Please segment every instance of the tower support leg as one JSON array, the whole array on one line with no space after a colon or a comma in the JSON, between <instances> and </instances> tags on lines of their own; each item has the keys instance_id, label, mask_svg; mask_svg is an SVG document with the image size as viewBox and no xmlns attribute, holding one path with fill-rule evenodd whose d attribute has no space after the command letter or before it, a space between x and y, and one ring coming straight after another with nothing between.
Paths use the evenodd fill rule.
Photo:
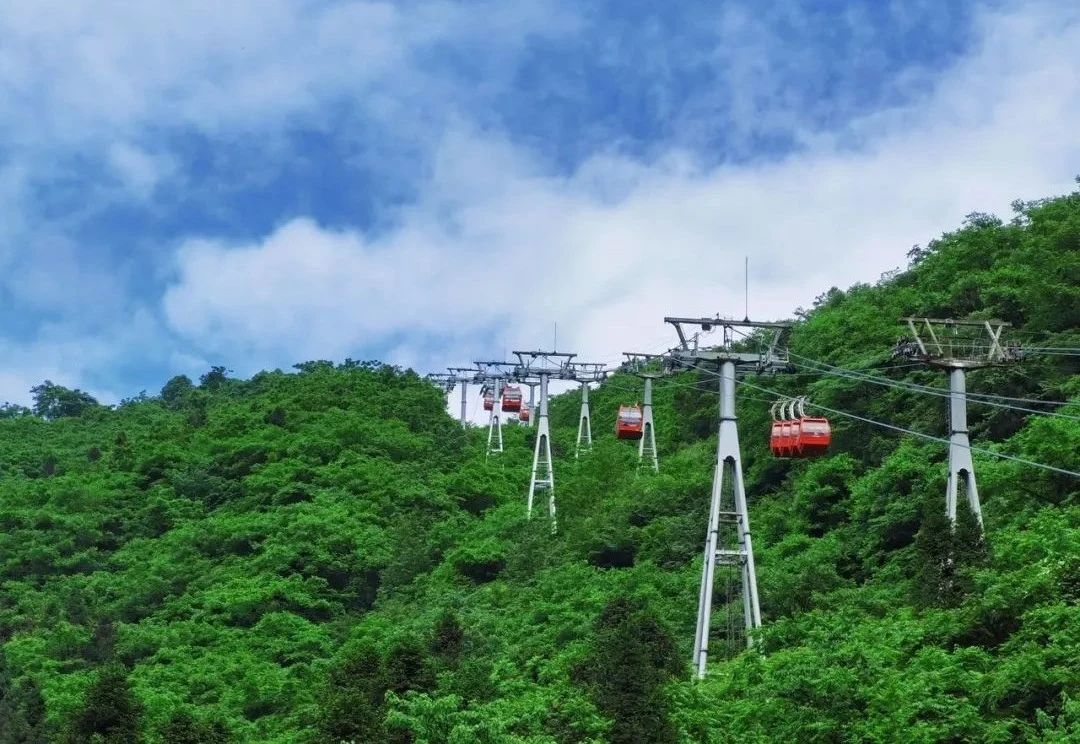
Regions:
<instances>
[{"instance_id":1,"label":"tower support leg","mask_svg":"<svg viewBox=\"0 0 1080 744\"><path fill-rule=\"evenodd\" d=\"M965 371L961 368L949 369L950 391L950 427L949 468L946 498L946 513L951 522L955 524L957 511L957 501L962 483L965 487L969 508L981 527L982 516L970 446L966 414L966 380Z\"/></svg>"},{"instance_id":2,"label":"tower support leg","mask_svg":"<svg viewBox=\"0 0 1080 744\"><path fill-rule=\"evenodd\" d=\"M592 446L591 423L589 403L589 389L587 381L581 384L581 391L582 399L580 413L578 433L575 452L575 458L578 458L583 452L586 453L590 451Z\"/></svg>"},{"instance_id":3,"label":"tower support leg","mask_svg":"<svg viewBox=\"0 0 1080 744\"><path fill-rule=\"evenodd\" d=\"M710 637L713 589L717 564L739 570L742 587L743 615L748 647L753 645L753 631L762 625L749 520L743 477L735 411L735 364L726 360L721 367L720 391L721 409L717 456L704 554L693 662L697 677L703 678L706 672ZM726 496L726 484L730 484L730 497Z\"/></svg>"},{"instance_id":4,"label":"tower support leg","mask_svg":"<svg viewBox=\"0 0 1080 744\"><path fill-rule=\"evenodd\" d=\"M502 418L501 413L501 395L500 380L495 379L493 383L494 387L493 399L493 403L489 425L489 430L487 450L488 455L495 454L503 452Z\"/></svg>"},{"instance_id":5,"label":"tower support leg","mask_svg":"<svg viewBox=\"0 0 1080 744\"><path fill-rule=\"evenodd\" d=\"M461 384L460 418L460 422L463 428L467 426L467 392L468 384L464 380Z\"/></svg>"},{"instance_id":6,"label":"tower support leg","mask_svg":"<svg viewBox=\"0 0 1080 744\"><path fill-rule=\"evenodd\" d=\"M653 415L652 388L652 378L646 377L644 388L643 411L643 426L642 437L639 441L639 465L646 465L651 467L655 473L659 471Z\"/></svg>"},{"instance_id":7,"label":"tower support leg","mask_svg":"<svg viewBox=\"0 0 1080 744\"><path fill-rule=\"evenodd\" d=\"M548 497L548 510L553 532L556 526L556 514L553 469L550 442L550 434L548 412L548 377L545 373L540 379L540 410L538 418L538 428L535 445L532 472L527 502L527 515L531 517L535 498L538 492L546 490Z\"/></svg>"}]
</instances>

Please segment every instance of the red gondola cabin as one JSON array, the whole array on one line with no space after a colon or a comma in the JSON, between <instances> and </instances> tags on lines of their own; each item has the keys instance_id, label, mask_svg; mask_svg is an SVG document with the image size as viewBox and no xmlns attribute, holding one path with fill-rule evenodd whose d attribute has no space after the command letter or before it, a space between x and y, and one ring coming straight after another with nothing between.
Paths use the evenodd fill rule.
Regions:
<instances>
[{"instance_id":1,"label":"red gondola cabin","mask_svg":"<svg viewBox=\"0 0 1080 744\"><path fill-rule=\"evenodd\" d=\"M796 399L783 405L775 404L773 410L774 419L770 432L770 449L775 457L808 457L823 454L828 451L831 440L831 428L827 418L805 416L803 408L805 403L804 399ZM786 414L792 418L778 419L778 412L781 416Z\"/></svg>"},{"instance_id":2,"label":"red gondola cabin","mask_svg":"<svg viewBox=\"0 0 1080 744\"><path fill-rule=\"evenodd\" d=\"M643 416L642 409L638 406L620 406L618 413L616 424L616 435L618 439L639 440L643 435Z\"/></svg>"},{"instance_id":3,"label":"red gondola cabin","mask_svg":"<svg viewBox=\"0 0 1080 744\"><path fill-rule=\"evenodd\" d=\"M508 385L503 391L501 405L502 411L507 412L519 412L522 408L523 399L520 387Z\"/></svg>"},{"instance_id":4,"label":"red gondola cabin","mask_svg":"<svg viewBox=\"0 0 1080 744\"><path fill-rule=\"evenodd\" d=\"M773 421L770 438L770 450L774 456L781 456L782 454L781 444L783 429L783 422L779 421Z\"/></svg>"},{"instance_id":5,"label":"red gondola cabin","mask_svg":"<svg viewBox=\"0 0 1080 744\"><path fill-rule=\"evenodd\" d=\"M796 449L798 455L803 457L824 454L829 448L831 440L831 428L828 420L824 418L803 417L799 422L799 428L797 436Z\"/></svg>"},{"instance_id":6,"label":"red gondola cabin","mask_svg":"<svg viewBox=\"0 0 1080 744\"><path fill-rule=\"evenodd\" d=\"M530 419L530 409L526 406L522 406L522 407L518 414L518 417L521 422L528 422Z\"/></svg>"},{"instance_id":7,"label":"red gondola cabin","mask_svg":"<svg viewBox=\"0 0 1080 744\"><path fill-rule=\"evenodd\" d=\"M492 411L494 407L494 398L492 393L485 393L483 399L483 407L485 411Z\"/></svg>"}]
</instances>

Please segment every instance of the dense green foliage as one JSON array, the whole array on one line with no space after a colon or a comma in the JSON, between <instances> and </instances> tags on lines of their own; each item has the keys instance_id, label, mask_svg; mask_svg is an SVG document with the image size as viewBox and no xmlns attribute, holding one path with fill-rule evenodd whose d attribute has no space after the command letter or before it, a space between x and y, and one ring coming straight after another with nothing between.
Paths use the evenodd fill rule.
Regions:
<instances>
[{"instance_id":1,"label":"dense green foliage","mask_svg":"<svg viewBox=\"0 0 1080 744\"><path fill-rule=\"evenodd\" d=\"M464 431L445 413L442 393L413 374L377 364L311 362L240 381L215 367L196 384L182 376L113 410L49 382L37 389L34 413L9 406L0 418L0 739L7 741L285 742L988 741L1075 741L1080 735L1080 511L1077 479L979 455L977 465L987 531L985 544L964 510L955 533L943 517L945 448L854 420L836 419L831 454L812 461L776 460L767 449L769 393L743 388L738 407L765 625L756 651L717 659L704 683L689 682L689 659L715 445L715 380L689 373L660 383L656 392L661 474L638 473L634 451L610 432L616 405L638 398L638 380L619 374L593 393L596 443L591 455L572 458L578 397L561 395L551 405L560 531L523 514L533 431L508 425L504 455L485 459L479 430ZM976 215L961 229L912 252L912 268L870 285L825 293L792 332L791 349L800 357L940 387L941 374L888 360L901 315L1001 317L1042 345L1080 347L1080 194L1018 208L1012 223ZM935 435L946 433L943 399L802 370L749 383ZM1080 471L1080 427L1074 419L971 405L971 435L980 446ZM1074 358L1039 354L1021 365L972 373L969 389L1031 398L1078 400L1080 383ZM1080 416L1077 402L1059 411Z\"/></svg>"}]
</instances>

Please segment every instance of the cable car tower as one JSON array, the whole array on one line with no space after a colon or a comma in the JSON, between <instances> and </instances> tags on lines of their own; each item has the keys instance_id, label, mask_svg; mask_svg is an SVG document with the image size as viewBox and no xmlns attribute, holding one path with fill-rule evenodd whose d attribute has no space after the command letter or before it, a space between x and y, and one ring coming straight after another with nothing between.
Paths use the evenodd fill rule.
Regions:
<instances>
[{"instance_id":1,"label":"cable car tower","mask_svg":"<svg viewBox=\"0 0 1080 744\"><path fill-rule=\"evenodd\" d=\"M520 380L521 384L526 385L529 389L529 396L527 409L530 413L527 421L529 428L536 427L537 412L535 399L536 389L539 385L538 381Z\"/></svg>"},{"instance_id":2,"label":"cable car tower","mask_svg":"<svg viewBox=\"0 0 1080 744\"><path fill-rule=\"evenodd\" d=\"M477 370L472 368L456 367L449 367L453 381L461 386L460 413L460 421L463 427L467 427L467 408L468 384L477 382Z\"/></svg>"},{"instance_id":3,"label":"cable car tower","mask_svg":"<svg viewBox=\"0 0 1080 744\"><path fill-rule=\"evenodd\" d=\"M1023 360L1023 352L1017 344L1003 345L1001 338L1004 329L1011 326L1006 322L994 320L962 320L907 317L902 319L912 334L911 338L900 340L894 349L894 356L903 356L944 370L948 373L950 390L948 475L946 491L946 513L952 524L956 521L957 500L963 487L970 510L982 528L983 522L970 446L967 418L966 373L970 370L1016 363Z\"/></svg>"},{"instance_id":4,"label":"cable car tower","mask_svg":"<svg viewBox=\"0 0 1080 744\"><path fill-rule=\"evenodd\" d=\"M592 448L591 418L589 404L589 384L603 379L605 375L603 369L604 365L599 363L570 362L567 369L581 385L581 406L579 418L579 425L575 450L575 459L579 458L581 454L590 452Z\"/></svg>"},{"instance_id":5,"label":"cable car tower","mask_svg":"<svg viewBox=\"0 0 1080 744\"><path fill-rule=\"evenodd\" d=\"M474 376L465 377L458 373L462 372L475 374L475 370L463 368L449 368L451 373L429 373L424 377L443 389L444 393L448 395L460 384L462 392L461 397L460 422L463 427L467 425L466 421L467 401L467 384L474 381Z\"/></svg>"},{"instance_id":6,"label":"cable car tower","mask_svg":"<svg viewBox=\"0 0 1080 744\"><path fill-rule=\"evenodd\" d=\"M487 443L487 455L497 454L503 452L501 389L503 383L514 378L512 370L516 366L511 362L487 361L476 361L477 372L476 379L482 382L482 395L486 396L488 392L492 392L492 402Z\"/></svg>"},{"instance_id":7,"label":"cable car tower","mask_svg":"<svg viewBox=\"0 0 1080 744\"><path fill-rule=\"evenodd\" d=\"M738 636L737 618L733 608L736 602L735 575L740 581L743 608L742 629L747 647L754 645L753 631L761 626L761 615L735 411L735 379L738 372L775 373L792 371L785 352L780 346L792 323L737 321L719 318L693 318L665 317L665 322L673 325L681 345L669 352L668 359L672 368L698 366L702 363L719 366L720 376L720 417L717 454L704 554L693 662L698 678L705 677L710 640L714 585L717 566L729 567L727 586L727 642L732 653ZM723 330L723 341L717 346L699 349L697 335L690 344L683 325L698 326L705 332L718 328ZM737 333L756 341L741 329L764 333L765 342L754 352L750 343L739 343L732 335Z\"/></svg>"},{"instance_id":8,"label":"cable car tower","mask_svg":"<svg viewBox=\"0 0 1080 744\"><path fill-rule=\"evenodd\" d=\"M531 517L534 501L538 491L546 491L548 496L548 512L553 532L556 528L556 514L553 465L551 450L548 408L548 384L551 379L575 379L571 361L577 354L540 351L513 351L520 361L513 372L515 379L523 381L534 380L539 382L540 399L534 455L527 501L527 515Z\"/></svg>"},{"instance_id":9,"label":"cable car tower","mask_svg":"<svg viewBox=\"0 0 1080 744\"><path fill-rule=\"evenodd\" d=\"M653 360L663 360L663 355L632 352L623 352L626 359L622 366L623 371L641 378L644 382L643 404L642 411L642 435L639 441L639 468L647 463L655 473L659 471L653 412L653 380L665 376L664 372L658 368L654 371L648 371Z\"/></svg>"}]
</instances>

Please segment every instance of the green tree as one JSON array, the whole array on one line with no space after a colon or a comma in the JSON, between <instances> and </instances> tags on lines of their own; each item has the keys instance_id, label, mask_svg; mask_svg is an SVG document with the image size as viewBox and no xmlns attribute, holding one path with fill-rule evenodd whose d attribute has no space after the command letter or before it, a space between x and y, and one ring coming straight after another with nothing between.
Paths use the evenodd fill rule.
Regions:
<instances>
[{"instance_id":1,"label":"green tree","mask_svg":"<svg viewBox=\"0 0 1080 744\"><path fill-rule=\"evenodd\" d=\"M74 417L79 416L86 411L99 407L97 400L87 393L77 389L69 389L47 380L41 384L30 389L33 399L33 413L48 420L66 417Z\"/></svg>"},{"instance_id":2,"label":"green tree","mask_svg":"<svg viewBox=\"0 0 1080 744\"><path fill-rule=\"evenodd\" d=\"M7 744L46 744L49 740L45 725L45 706L40 689L36 683L28 679L13 682L8 676L6 669L0 669L0 742Z\"/></svg>"},{"instance_id":3,"label":"green tree","mask_svg":"<svg viewBox=\"0 0 1080 744\"><path fill-rule=\"evenodd\" d=\"M69 740L74 744L137 744L141 741L140 732L141 706L135 698L123 668L114 664L102 670L89 689L82 707L72 722Z\"/></svg>"},{"instance_id":4,"label":"green tree","mask_svg":"<svg viewBox=\"0 0 1080 744\"><path fill-rule=\"evenodd\" d=\"M322 698L318 720L319 741L332 742L347 741L364 742L375 742L384 740L384 724L386 687L380 657L376 650L367 645L362 645L348 653L341 664L331 670L329 682Z\"/></svg>"},{"instance_id":5,"label":"green tree","mask_svg":"<svg viewBox=\"0 0 1080 744\"><path fill-rule=\"evenodd\" d=\"M448 610L440 615L433 630L430 647L433 654L449 663L456 663L460 658L464 647L465 635L457 616L454 612Z\"/></svg>"},{"instance_id":6,"label":"green tree","mask_svg":"<svg viewBox=\"0 0 1080 744\"><path fill-rule=\"evenodd\" d=\"M685 669L677 657L675 644L668 630L651 609L642 602L625 597L616 597L606 605L596 623L589 655L579 670L579 675L589 688L598 709L611 719L610 741L614 744L634 744L640 742L674 742L677 736L669 717L670 702L664 688L665 683Z\"/></svg>"},{"instance_id":7,"label":"green tree","mask_svg":"<svg viewBox=\"0 0 1080 744\"><path fill-rule=\"evenodd\" d=\"M223 723L215 721L209 723L199 720L186 710L181 710L174 713L161 729L161 739L167 744L228 744L233 741L233 737Z\"/></svg>"},{"instance_id":8,"label":"green tree","mask_svg":"<svg viewBox=\"0 0 1080 744\"><path fill-rule=\"evenodd\" d=\"M915 540L915 566L912 589L914 601L921 607L949 606L953 601L952 584L954 569L951 553L953 540L951 525L940 500L931 497L924 506L922 523Z\"/></svg>"},{"instance_id":9,"label":"green tree","mask_svg":"<svg viewBox=\"0 0 1080 744\"><path fill-rule=\"evenodd\" d=\"M195 387L190 378L185 375L177 375L172 378L162 387L161 394L162 399L168 407L175 409L182 407L195 391Z\"/></svg>"},{"instance_id":10,"label":"green tree","mask_svg":"<svg viewBox=\"0 0 1080 744\"><path fill-rule=\"evenodd\" d=\"M223 366L212 366L211 369L200 377L200 387L205 390L212 391L218 390L228 383L228 374L229 370Z\"/></svg>"}]
</instances>

